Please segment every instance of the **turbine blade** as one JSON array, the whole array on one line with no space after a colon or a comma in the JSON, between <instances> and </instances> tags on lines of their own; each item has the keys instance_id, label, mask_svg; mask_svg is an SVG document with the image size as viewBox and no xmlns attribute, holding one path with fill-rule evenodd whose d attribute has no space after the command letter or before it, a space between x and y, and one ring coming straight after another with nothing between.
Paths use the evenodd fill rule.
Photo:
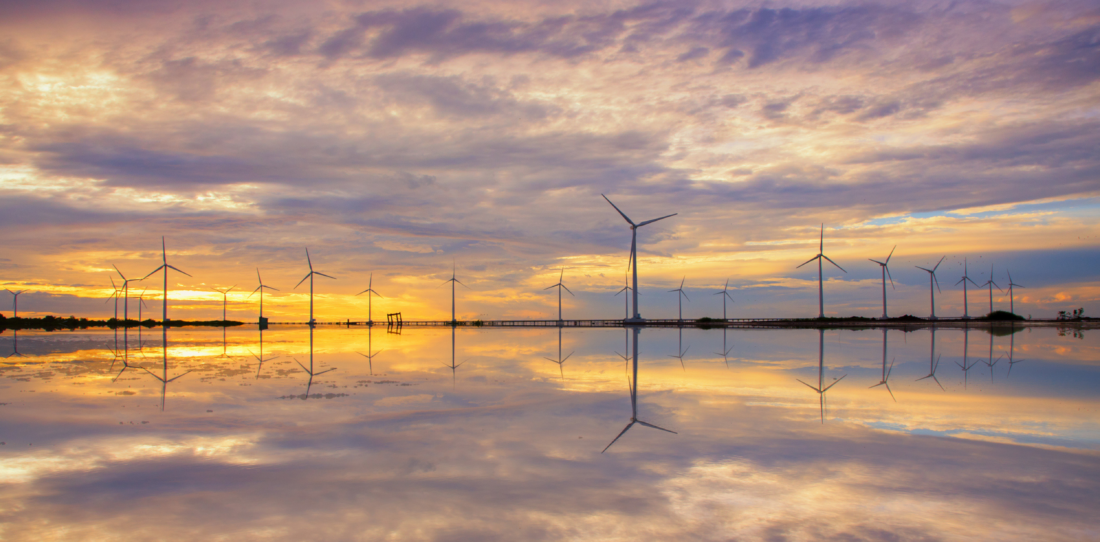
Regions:
<instances>
[{"instance_id":1,"label":"turbine blade","mask_svg":"<svg viewBox=\"0 0 1100 542\"><path fill-rule=\"evenodd\" d=\"M306 279L311 278L309 277L313 274L312 272L308 274L293 288L295 289L303 283Z\"/></svg>"},{"instance_id":2,"label":"turbine blade","mask_svg":"<svg viewBox=\"0 0 1100 542\"><path fill-rule=\"evenodd\" d=\"M799 382L802 383L811 389L821 394L821 390L816 387L810 385L799 379L795 379Z\"/></svg>"},{"instance_id":3,"label":"turbine blade","mask_svg":"<svg viewBox=\"0 0 1100 542\"><path fill-rule=\"evenodd\" d=\"M822 255L820 254L816 256L796 267L796 269L801 267L821 257Z\"/></svg>"},{"instance_id":4,"label":"turbine blade","mask_svg":"<svg viewBox=\"0 0 1100 542\"><path fill-rule=\"evenodd\" d=\"M123 280L126 280L126 278L117 267L113 263L112 266L116 271L121 276Z\"/></svg>"},{"instance_id":5,"label":"turbine blade","mask_svg":"<svg viewBox=\"0 0 1100 542\"><path fill-rule=\"evenodd\" d=\"M555 284L548 287L544 288L544 292L545 290L549 290L551 289L559 286L559 284Z\"/></svg>"},{"instance_id":6,"label":"turbine blade","mask_svg":"<svg viewBox=\"0 0 1100 542\"><path fill-rule=\"evenodd\" d=\"M938 292L939 290L942 294L942 291L938 283L938 279L934 273L933 271L932 276L932 277L935 283Z\"/></svg>"},{"instance_id":7,"label":"turbine blade","mask_svg":"<svg viewBox=\"0 0 1100 542\"><path fill-rule=\"evenodd\" d=\"M305 248L305 251L307 255L307 264L308 264L311 271L312 272L313 271L311 263L311 260L308 252L308 248Z\"/></svg>"},{"instance_id":8,"label":"turbine blade","mask_svg":"<svg viewBox=\"0 0 1100 542\"><path fill-rule=\"evenodd\" d=\"M330 276L319 272L314 272L315 274L328 278L335 280L335 277Z\"/></svg>"},{"instance_id":9,"label":"turbine blade","mask_svg":"<svg viewBox=\"0 0 1100 542\"><path fill-rule=\"evenodd\" d=\"M627 222L632 225L636 227L635 223L624 213L608 198L602 194L601 195Z\"/></svg>"},{"instance_id":10,"label":"turbine blade","mask_svg":"<svg viewBox=\"0 0 1100 542\"><path fill-rule=\"evenodd\" d=\"M945 258L947 256L943 256L933 269L933 273L935 271Z\"/></svg>"},{"instance_id":11,"label":"turbine blade","mask_svg":"<svg viewBox=\"0 0 1100 542\"><path fill-rule=\"evenodd\" d=\"M846 270L845 270L840 266L834 262L829 258L826 256L822 254L821 256L825 259L827 260L839 269L846 273Z\"/></svg>"},{"instance_id":12,"label":"turbine blade","mask_svg":"<svg viewBox=\"0 0 1100 542\"><path fill-rule=\"evenodd\" d=\"M165 268L165 264L156 269L145 276L142 280L151 276L161 270Z\"/></svg>"},{"instance_id":13,"label":"turbine blade","mask_svg":"<svg viewBox=\"0 0 1100 542\"><path fill-rule=\"evenodd\" d=\"M674 213L672 214L653 219L640 223L636 226L639 227L652 223L677 215L679 213Z\"/></svg>"},{"instance_id":14,"label":"turbine blade","mask_svg":"<svg viewBox=\"0 0 1100 542\"><path fill-rule=\"evenodd\" d=\"M633 419L601 452L601 454L605 452L622 436L626 433L629 428L633 426L635 422Z\"/></svg>"},{"instance_id":15,"label":"turbine blade","mask_svg":"<svg viewBox=\"0 0 1100 542\"><path fill-rule=\"evenodd\" d=\"M569 287L564 286L564 284L562 284L561 287L563 288L573 296L576 296L567 288Z\"/></svg>"},{"instance_id":16,"label":"turbine blade","mask_svg":"<svg viewBox=\"0 0 1100 542\"><path fill-rule=\"evenodd\" d=\"M884 265L888 265L888 263L893 254L895 249L896 249L896 244L892 249L885 262Z\"/></svg>"},{"instance_id":17,"label":"turbine blade","mask_svg":"<svg viewBox=\"0 0 1100 542\"><path fill-rule=\"evenodd\" d=\"M181 273L189 277L190 277L194 278L189 274L173 266L169 265L166 266L171 269Z\"/></svg>"},{"instance_id":18,"label":"turbine blade","mask_svg":"<svg viewBox=\"0 0 1100 542\"><path fill-rule=\"evenodd\" d=\"M884 265L885 270L888 277L890 281L892 289L896 289L892 280L892 276L890 272L888 267Z\"/></svg>"},{"instance_id":19,"label":"turbine blade","mask_svg":"<svg viewBox=\"0 0 1100 542\"><path fill-rule=\"evenodd\" d=\"M649 423L639 420L638 419L637 423L649 427L663 431L675 434L677 434L675 431L669 430Z\"/></svg>"},{"instance_id":20,"label":"turbine blade","mask_svg":"<svg viewBox=\"0 0 1100 542\"><path fill-rule=\"evenodd\" d=\"M828 386L821 390L822 394L823 393L827 391L832 387L834 386L846 377L847 376L846 374L836 380Z\"/></svg>"}]
</instances>

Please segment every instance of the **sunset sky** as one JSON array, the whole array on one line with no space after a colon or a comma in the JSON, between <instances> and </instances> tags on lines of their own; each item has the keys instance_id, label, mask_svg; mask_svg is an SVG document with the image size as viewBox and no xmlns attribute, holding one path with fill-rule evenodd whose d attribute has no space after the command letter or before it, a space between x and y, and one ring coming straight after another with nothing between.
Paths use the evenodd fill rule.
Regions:
<instances>
[{"instance_id":1,"label":"sunset sky","mask_svg":"<svg viewBox=\"0 0 1100 542\"><path fill-rule=\"evenodd\" d=\"M556 318L556 294L546 290L565 266L566 318L619 318L631 231L599 194L603 192L636 221L678 212L677 216L639 229L641 314L648 318L676 317L675 289L686 276L684 317L721 316L719 290L728 278L733 299L729 316L817 316L816 264L795 268L816 254L819 228L825 224L825 253L848 271L826 267L825 314L879 316L881 312L880 260L896 245L889 313L928 315L928 275L913 266L940 266L936 314L961 316L963 259L978 285L992 277L1007 292L1007 269L1018 284L1015 312L1040 318L1081 307L1100 316L1100 6L1095 1L1007 2L437 2L38 1L0 3L0 288L31 291L19 297L20 313L108 317L112 263L133 279L160 266L160 236L166 236L169 262L194 276L172 275L172 318L220 318L221 296L209 290L235 285L229 318L255 320L256 267L277 291L264 300L273 320L308 319L308 284L292 289L306 273L306 246L317 269L338 279L317 278L317 319L365 318L368 276L374 273L375 317L400 310L407 318L450 318L450 266L458 267L458 318ZM988 312L989 290L970 291L970 314ZM1008 295L994 289L994 308L1008 310ZM135 286L159 295L160 276ZM10 317L10 294L0 294L0 311ZM159 315L160 299L151 299L147 314Z\"/></svg>"}]
</instances>

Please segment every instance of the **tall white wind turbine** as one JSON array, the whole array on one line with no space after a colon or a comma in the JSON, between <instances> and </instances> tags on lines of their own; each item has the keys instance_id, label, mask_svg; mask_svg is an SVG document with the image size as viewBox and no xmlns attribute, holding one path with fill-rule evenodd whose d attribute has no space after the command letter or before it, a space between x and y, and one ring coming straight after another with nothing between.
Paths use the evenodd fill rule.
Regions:
<instances>
[{"instance_id":1,"label":"tall white wind turbine","mask_svg":"<svg viewBox=\"0 0 1100 542\"><path fill-rule=\"evenodd\" d=\"M886 259L882 262L871 259L868 260L881 265L882 275L883 308L882 320L888 319L887 308L886 288L885 288L887 277L889 278L892 290L894 287L892 277L889 272L888 263L896 247L896 244Z\"/></svg>"},{"instance_id":2,"label":"tall white wind turbine","mask_svg":"<svg viewBox=\"0 0 1100 542\"><path fill-rule=\"evenodd\" d=\"M638 223L634 222L604 195L600 194L624 219L630 226L632 233L632 238L630 254L630 260L633 264L633 308L634 312L632 320L642 321L638 307L638 296L637 241L637 228L677 215L676 213L645 221Z\"/></svg>"},{"instance_id":3,"label":"tall white wind turbine","mask_svg":"<svg viewBox=\"0 0 1100 542\"><path fill-rule=\"evenodd\" d=\"M1014 283L1010 273L1006 271L1008 275L1009 281L1008 285L1009 289L1010 303L1010 312L1015 315L1014 308L1013 287L1019 287L1023 288L1025 286L1018 284Z\"/></svg>"},{"instance_id":4,"label":"tall white wind turbine","mask_svg":"<svg viewBox=\"0 0 1100 542\"><path fill-rule=\"evenodd\" d=\"M997 287L998 290L1003 292L999 285L996 284L993 280L993 266L991 263L991 271L989 280L981 286L989 286L989 313L993 313L993 295L992 291L993 287Z\"/></svg>"},{"instance_id":5,"label":"tall white wind turbine","mask_svg":"<svg viewBox=\"0 0 1100 542\"><path fill-rule=\"evenodd\" d=\"M467 286L456 278L456 263L453 261L452 278L447 280L442 283L444 284L450 282L452 285L452 318L451 322L452 326L457 325L455 305L455 283L464 285L462 286Z\"/></svg>"},{"instance_id":6,"label":"tall white wind turbine","mask_svg":"<svg viewBox=\"0 0 1100 542\"><path fill-rule=\"evenodd\" d=\"M368 296L368 317L367 326L373 326L372 315L372 296L376 295L379 297L384 297L373 289L372 285L373 283L373 272L369 276L368 288L356 294L357 296L367 292Z\"/></svg>"},{"instance_id":7,"label":"tall white wind turbine","mask_svg":"<svg viewBox=\"0 0 1100 542\"><path fill-rule=\"evenodd\" d=\"M678 292L678 320L682 321L682 299L686 297L690 301L686 293L683 289L684 282L686 279L686 275L682 280L682 282L679 288L668 291L671 292Z\"/></svg>"},{"instance_id":8,"label":"tall white wind turbine","mask_svg":"<svg viewBox=\"0 0 1100 542\"><path fill-rule=\"evenodd\" d=\"M938 279L936 278L935 271L945 258L945 256L931 269L924 268L919 266L914 266L929 273L930 275L931 308L931 312L930 319L936 319L935 312L935 307L934 296L935 290L939 290ZM935 288L933 289L933 284Z\"/></svg>"},{"instance_id":9,"label":"tall white wind turbine","mask_svg":"<svg viewBox=\"0 0 1100 542\"><path fill-rule=\"evenodd\" d=\"M235 284L227 289L222 290L218 289L212 289L215 291L223 294L223 322L227 320L226 316L227 304L227 296L228 292L234 289L236 286Z\"/></svg>"},{"instance_id":10,"label":"tall white wind turbine","mask_svg":"<svg viewBox=\"0 0 1100 542\"><path fill-rule=\"evenodd\" d=\"M13 295L13 318L18 318L18 314L17 301L19 295L25 292L25 290L23 290L16 292L10 290L9 288L5 290ZM116 315L117 313L117 302L116 304Z\"/></svg>"},{"instance_id":11,"label":"tall white wind turbine","mask_svg":"<svg viewBox=\"0 0 1100 542\"><path fill-rule=\"evenodd\" d=\"M563 283L564 271L564 267L563 267L559 278L559 282L544 289L544 290L548 290L554 288L558 288L558 320L559 324L563 322L562 313L561 300L562 298L561 293L562 289L563 289L571 294L571 296L575 296Z\"/></svg>"},{"instance_id":12,"label":"tall white wind turbine","mask_svg":"<svg viewBox=\"0 0 1100 542\"><path fill-rule=\"evenodd\" d=\"M314 285L313 276L318 275L335 280L335 278L320 272L313 270L310 257L308 252L308 248L306 248L307 261L310 271L295 287L295 289L303 283L308 278L310 282L310 315L309 324L311 327L315 325L314 312Z\"/></svg>"},{"instance_id":13,"label":"tall white wind turbine","mask_svg":"<svg viewBox=\"0 0 1100 542\"><path fill-rule=\"evenodd\" d=\"M823 307L823 280L822 259L827 260L839 269L846 273L844 269L823 254L823 225L822 223L819 244L819 252L816 256L796 267L796 269L801 267L815 260L818 260L819 272L819 318L824 318Z\"/></svg>"},{"instance_id":14,"label":"tall white wind turbine","mask_svg":"<svg viewBox=\"0 0 1100 542\"><path fill-rule=\"evenodd\" d=\"M264 284L258 268L257 269L257 274L258 284L257 288L250 293L249 297L259 292L259 301L260 305L259 310L259 320L258 322L261 326L266 325L266 320L263 316L263 290L266 289L278 291L278 289ZM262 351L261 356L262 358Z\"/></svg>"},{"instance_id":15,"label":"tall white wind turbine","mask_svg":"<svg viewBox=\"0 0 1100 542\"><path fill-rule=\"evenodd\" d=\"M728 292L728 283L729 279L727 278L724 288L721 291L715 292L711 295L722 295L723 305L723 320L727 320L726 301L727 297L732 303L733 299Z\"/></svg>"},{"instance_id":16,"label":"tall white wind turbine","mask_svg":"<svg viewBox=\"0 0 1100 542\"><path fill-rule=\"evenodd\" d=\"M967 281L969 282L977 287L979 286L968 276L967 260L964 257L964 274L960 280L956 285L960 283L964 286L964 319L969 319L968 310Z\"/></svg>"},{"instance_id":17,"label":"tall white wind turbine","mask_svg":"<svg viewBox=\"0 0 1100 542\"><path fill-rule=\"evenodd\" d=\"M167 264L166 255L165 240L162 235L162 265L141 279L142 280L146 279L159 271L163 270L163 296L162 319L162 325L167 327L168 323L167 314L168 300L167 293L168 273L170 269L181 273L191 278L189 274L171 265Z\"/></svg>"},{"instance_id":18,"label":"tall white wind turbine","mask_svg":"<svg viewBox=\"0 0 1100 542\"><path fill-rule=\"evenodd\" d=\"M122 279L123 283L122 287L124 303L124 323L128 321L128 286L129 282L136 282L144 279L127 279L113 263L112 266L120 276Z\"/></svg>"}]
</instances>

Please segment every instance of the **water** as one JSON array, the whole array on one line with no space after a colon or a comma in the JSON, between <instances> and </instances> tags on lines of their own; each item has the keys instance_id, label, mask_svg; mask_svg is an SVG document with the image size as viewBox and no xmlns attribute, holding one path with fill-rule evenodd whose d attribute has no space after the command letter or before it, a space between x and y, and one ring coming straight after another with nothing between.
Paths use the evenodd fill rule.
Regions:
<instances>
[{"instance_id":1,"label":"water","mask_svg":"<svg viewBox=\"0 0 1100 542\"><path fill-rule=\"evenodd\" d=\"M401 335L363 329L274 327L262 335L253 329L172 329L165 350L160 329L116 336L112 331L0 334L0 397L0 540L189 539L284 540L790 539L1082 540L1100 537L1100 422L1100 334L1033 327L1009 335L951 329L929 330L887 332L885 370L882 331L645 329L637 335L622 329L564 329L546 329L406 329ZM632 388L639 420L603 452L633 419Z\"/></svg>"}]
</instances>

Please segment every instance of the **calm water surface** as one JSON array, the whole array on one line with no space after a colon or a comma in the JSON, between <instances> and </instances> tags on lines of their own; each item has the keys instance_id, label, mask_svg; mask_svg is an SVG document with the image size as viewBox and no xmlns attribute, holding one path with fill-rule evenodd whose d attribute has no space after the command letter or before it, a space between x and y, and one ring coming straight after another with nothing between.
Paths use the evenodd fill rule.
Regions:
<instances>
[{"instance_id":1,"label":"calm water surface","mask_svg":"<svg viewBox=\"0 0 1100 542\"><path fill-rule=\"evenodd\" d=\"M142 332L4 333L0 340L0 414L0 539L7 540L322 540L639 540L643 539L760 540L1079 540L1100 538L1100 333L1038 328L994 335L985 330L851 331L784 330L614 329L407 329L401 334L362 329L276 327L261 333L255 329L178 330Z\"/></svg>"}]
</instances>

